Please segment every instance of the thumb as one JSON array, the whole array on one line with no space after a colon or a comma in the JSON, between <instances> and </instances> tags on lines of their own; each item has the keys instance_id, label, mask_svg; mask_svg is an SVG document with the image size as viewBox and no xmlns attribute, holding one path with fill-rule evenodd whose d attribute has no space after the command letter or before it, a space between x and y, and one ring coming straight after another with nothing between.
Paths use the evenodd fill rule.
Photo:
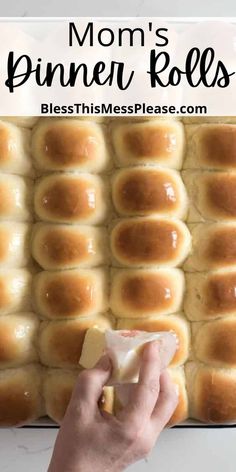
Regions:
<instances>
[{"instance_id":1,"label":"thumb","mask_svg":"<svg viewBox=\"0 0 236 472\"><path fill-rule=\"evenodd\" d=\"M111 361L108 355L109 354L104 354L98 361L95 366L91 370L98 368L107 371L111 369Z\"/></svg>"},{"instance_id":2,"label":"thumb","mask_svg":"<svg viewBox=\"0 0 236 472\"><path fill-rule=\"evenodd\" d=\"M108 355L104 354L99 360L92 370L90 368L90 373L92 371L97 378L99 379L100 383L101 386L104 387L108 381L111 375L112 367L111 361Z\"/></svg>"}]
</instances>

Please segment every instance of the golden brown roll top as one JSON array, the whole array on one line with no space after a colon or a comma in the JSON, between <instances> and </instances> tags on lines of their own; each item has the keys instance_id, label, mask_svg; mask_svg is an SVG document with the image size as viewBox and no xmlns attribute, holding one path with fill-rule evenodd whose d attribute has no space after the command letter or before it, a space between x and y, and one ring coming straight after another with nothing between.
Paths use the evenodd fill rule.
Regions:
<instances>
[{"instance_id":1,"label":"golden brown roll top","mask_svg":"<svg viewBox=\"0 0 236 472\"><path fill-rule=\"evenodd\" d=\"M190 329L189 324L185 317L179 314L177 315L159 316L146 319L119 319L117 325L117 329L145 331L150 332L167 331L171 331L175 332L178 338L179 344L178 348L172 360L170 365L173 367L183 364L187 359L189 355L190 339Z\"/></svg>"},{"instance_id":2,"label":"golden brown roll top","mask_svg":"<svg viewBox=\"0 0 236 472\"><path fill-rule=\"evenodd\" d=\"M208 322L192 323L193 345L193 350L194 358L202 362L210 365L214 367L236 368L236 317L234 316L228 317Z\"/></svg>"},{"instance_id":3,"label":"golden brown roll top","mask_svg":"<svg viewBox=\"0 0 236 472\"><path fill-rule=\"evenodd\" d=\"M150 266L150 265L174 267L180 265L184 260L189 252L191 241L189 232L185 224L178 220L164 219L151 217L149 218L132 218L119 221L114 227L111 233L111 248L114 259L120 264L127 266Z\"/></svg>"},{"instance_id":4,"label":"golden brown roll top","mask_svg":"<svg viewBox=\"0 0 236 472\"><path fill-rule=\"evenodd\" d=\"M28 269L18 269L4 270L0 269L0 315L4 315L23 311L27 311L31 310L31 292L32 276Z\"/></svg>"},{"instance_id":5,"label":"golden brown roll top","mask_svg":"<svg viewBox=\"0 0 236 472\"><path fill-rule=\"evenodd\" d=\"M66 117L67 120L73 120L86 121L98 123L106 123L110 121L111 117L109 116L90 115L75 115Z\"/></svg>"},{"instance_id":6,"label":"golden brown roll top","mask_svg":"<svg viewBox=\"0 0 236 472\"><path fill-rule=\"evenodd\" d=\"M113 179L112 188L113 203L118 214L125 216L129 216L142 215L146 216L154 214L165 216L181 218L185 218L187 211L187 198L186 191L179 173L173 170L167 170L159 169L155 167L140 166L117 171Z\"/></svg>"},{"instance_id":7,"label":"golden brown roll top","mask_svg":"<svg viewBox=\"0 0 236 472\"><path fill-rule=\"evenodd\" d=\"M154 115L148 114L150 115L130 115L132 116L126 115L121 115L104 117L108 122L113 123L115 124L120 123L120 124L129 122L130 123L137 123L155 121L155 123L162 121L166 122L168 118L163 115ZM179 120L181 119L176 116L174 116L170 118L171 122L174 121L181 121Z\"/></svg>"},{"instance_id":8,"label":"golden brown roll top","mask_svg":"<svg viewBox=\"0 0 236 472\"><path fill-rule=\"evenodd\" d=\"M41 325L41 330L39 342L39 352L42 363L49 366L67 368L74 368L78 367L85 335L87 330L91 327L98 326L106 329L112 327L112 323L110 319L103 315L97 315L99 316L89 318L59 321L43 322Z\"/></svg>"},{"instance_id":9,"label":"golden brown roll top","mask_svg":"<svg viewBox=\"0 0 236 472\"><path fill-rule=\"evenodd\" d=\"M33 207L32 203L33 197L33 181L30 179L23 178L19 176L0 173L0 220L31 221L33 216L32 215L32 211Z\"/></svg>"},{"instance_id":10,"label":"golden brown roll top","mask_svg":"<svg viewBox=\"0 0 236 472\"><path fill-rule=\"evenodd\" d=\"M77 120L61 119L56 119L52 120L41 120L34 130L32 140L32 151L35 161L35 165L43 172L55 170L66 171L72 170L77 171L100 172L106 169L109 160L108 152L106 146L104 133L102 127L94 122Z\"/></svg>"},{"instance_id":11,"label":"golden brown roll top","mask_svg":"<svg viewBox=\"0 0 236 472\"><path fill-rule=\"evenodd\" d=\"M57 174L55 173L40 179L35 189L35 196L34 201L36 214L40 220L62 223L66 223L95 224L103 222L106 218L107 214L107 198L104 183L101 177L89 174L69 174L65 173Z\"/></svg>"},{"instance_id":12,"label":"golden brown roll top","mask_svg":"<svg viewBox=\"0 0 236 472\"><path fill-rule=\"evenodd\" d=\"M114 271L112 278L110 302L111 309L114 315L121 318L142 318L178 312L182 306L184 290L184 275L182 271L178 269L122 269Z\"/></svg>"},{"instance_id":13,"label":"golden brown roll top","mask_svg":"<svg viewBox=\"0 0 236 472\"><path fill-rule=\"evenodd\" d=\"M176 121L168 121L154 120L149 122L117 124L112 127L112 141L116 156L118 166L123 167L128 165L149 164L157 164L161 166L177 169L181 169L184 150L184 134L183 125Z\"/></svg>"},{"instance_id":14,"label":"golden brown roll top","mask_svg":"<svg viewBox=\"0 0 236 472\"><path fill-rule=\"evenodd\" d=\"M184 308L186 315L190 320L194 321L209 320L234 314L236 310L236 271L233 269L229 270L212 271L208 273L190 274L185 274L186 284L186 290L184 300Z\"/></svg>"},{"instance_id":15,"label":"golden brown roll top","mask_svg":"<svg viewBox=\"0 0 236 472\"><path fill-rule=\"evenodd\" d=\"M196 168L226 170L236 170L236 126L231 124L204 124L200 125L190 125L185 127L187 143L187 155L184 164L184 168Z\"/></svg>"},{"instance_id":16,"label":"golden brown roll top","mask_svg":"<svg viewBox=\"0 0 236 472\"><path fill-rule=\"evenodd\" d=\"M216 223L214 224L201 224L193 226L192 231L192 252L187 259L184 265L184 269L187 271L201 271L233 267L236 263L236 223Z\"/></svg>"},{"instance_id":17,"label":"golden brown roll top","mask_svg":"<svg viewBox=\"0 0 236 472\"><path fill-rule=\"evenodd\" d=\"M73 390L78 378L79 370L47 369L44 379L44 394L46 410L47 415L58 424L60 424L66 412ZM104 387L102 397L100 401L100 405L102 409L110 413L113 411L113 387Z\"/></svg>"},{"instance_id":18,"label":"golden brown roll top","mask_svg":"<svg viewBox=\"0 0 236 472\"><path fill-rule=\"evenodd\" d=\"M188 221L193 223L208 220L224 220L226 221L235 220L236 216L236 172L210 172L186 171L184 174L184 181L186 185L190 201L190 205L188 217Z\"/></svg>"},{"instance_id":19,"label":"golden brown roll top","mask_svg":"<svg viewBox=\"0 0 236 472\"><path fill-rule=\"evenodd\" d=\"M38 360L37 348L36 344L39 325L39 319L32 313L19 313L17 314L13 314L9 316L0 316L0 369L15 367Z\"/></svg>"},{"instance_id":20,"label":"golden brown roll top","mask_svg":"<svg viewBox=\"0 0 236 472\"><path fill-rule=\"evenodd\" d=\"M109 258L108 253L108 234L107 229L84 225L59 225L39 223L34 226L32 241L32 254L34 258L42 268L47 270L70 269L81 267L93 267L107 263Z\"/></svg>"},{"instance_id":21,"label":"golden brown roll top","mask_svg":"<svg viewBox=\"0 0 236 472\"><path fill-rule=\"evenodd\" d=\"M189 401L190 409L190 416L195 419L208 423L226 423L235 422L236 418L236 369L218 369L198 363L187 363L185 368Z\"/></svg>"},{"instance_id":22,"label":"golden brown roll top","mask_svg":"<svg viewBox=\"0 0 236 472\"><path fill-rule=\"evenodd\" d=\"M0 172L12 174L17 174L22 175L29 176L33 174L32 160L31 159L29 150L30 136L30 132L27 130L18 128L14 125L4 121L0 121Z\"/></svg>"},{"instance_id":23,"label":"golden brown roll top","mask_svg":"<svg viewBox=\"0 0 236 472\"><path fill-rule=\"evenodd\" d=\"M227 123L225 124L232 123L232 124L236 123L236 117L234 116L203 116L197 115L195 116L190 116L182 117L181 119L184 124L188 124L205 123Z\"/></svg>"},{"instance_id":24,"label":"golden brown roll top","mask_svg":"<svg viewBox=\"0 0 236 472\"><path fill-rule=\"evenodd\" d=\"M0 270L5 269L22 267L26 266L30 259L30 238L31 226L27 224L23 223L13 222L0 222Z\"/></svg>"},{"instance_id":25,"label":"golden brown roll top","mask_svg":"<svg viewBox=\"0 0 236 472\"><path fill-rule=\"evenodd\" d=\"M39 417L44 415L44 408L42 398L41 385L42 387L42 376L40 366L36 364L16 369L9 369L0 371L0 427L20 426L31 423Z\"/></svg>"},{"instance_id":26,"label":"golden brown roll top","mask_svg":"<svg viewBox=\"0 0 236 472\"><path fill-rule=\"evenodd\" d=\"M82 269L80 270L70 270L55 272L49 272L45 271L41 272L35 276L34 281L33 293L35 306L38 313L47 318L56 319L70 318L94 315L108 309L108 279L106 271L102 269L96 269L90 270Z\"/></svg>"}]
</instances>

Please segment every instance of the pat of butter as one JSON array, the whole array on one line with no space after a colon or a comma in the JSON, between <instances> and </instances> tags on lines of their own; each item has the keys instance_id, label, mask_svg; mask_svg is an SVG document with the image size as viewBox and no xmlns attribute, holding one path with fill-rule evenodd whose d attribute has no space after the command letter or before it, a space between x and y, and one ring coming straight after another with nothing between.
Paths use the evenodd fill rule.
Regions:
<instances>
[{"instance_id":1,"label":"pat of butter","mask_svg":"<svg viewBox=\"0 0 236 472\"><path fill-rule=\"evenodd\" d=\"M85 338L79 363L83 368L93 368L104 353L108 354L111 360L113 368L111 377L109 381L109 385L128 383L134 383L138 381L141 355L143 349L146 343L153 341L159 341L159 350L161 361L163 368L168 365L174 354L177 346L176 337L173 333L166 332L154 333L138 331L116 330L104 330L94 326L87 331Z\"/></svg>"},{"instance_id":2,"label":"pat of butter","mask_svg":"<svg viewBox=\"0 0 236 472\"><path fill-rule=\"evenodd\" d=\"M95 365L105 352L106 349L105 330L95 326L95 327L88 329L86 333L84 341L81 355L80 359L79 364L86 369L93 368Z\"/></svg>"}]
</instances>

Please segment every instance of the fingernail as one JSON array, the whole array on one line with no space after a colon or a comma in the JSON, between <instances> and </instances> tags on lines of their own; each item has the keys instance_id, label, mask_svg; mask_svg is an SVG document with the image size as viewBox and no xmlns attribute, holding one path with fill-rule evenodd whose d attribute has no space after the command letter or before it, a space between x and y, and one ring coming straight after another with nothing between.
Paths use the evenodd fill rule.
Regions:
<instances>
[{"instance_id":1,"label":"fingernail","mask_svg":"<svg viewBox=\"0 0 236 472\"><path fill-rule=\"evenodd\" d=\"M159 342L157 341L153 341L146 343L142 352L142 357L145 359L149 359L151 355L151 357L155 357L155 358L159 356Z\"/></svg>"},{"instance_id":2,"label":"fingernail","mask_svg":"<svg viewBox=\"0 0 236 472\"><path fill-rule=\"evenodd\" d=\"M159 341L152 341L148 343L144 346L144 348L142 354L143 359L149 360L153 359L159 359L160 357L160 346Z\"/></svg>"},{"instance_id":3,"label":"fingernail","mask_svg":"<svg viewBox=\"0 0 236 472\"><path fill-rule=\"evenodd\" d=\"M111 363L110 359L108 355L105 355L101 358L100 359L97 364L98 367L106 371L107 369L107 371L111 369Z\"/></svg>"},{"instance_id":4,"label":"fingernail","mask_svg":"<svg viewBox=\"0 0 236 472\"><path fill-rule=\"evenodd\" d=\"M158 341L153 341L150 343L148 344L151 344L151 348L159 352L160 348L160 342Z\"/></svg>"}]
</instances>

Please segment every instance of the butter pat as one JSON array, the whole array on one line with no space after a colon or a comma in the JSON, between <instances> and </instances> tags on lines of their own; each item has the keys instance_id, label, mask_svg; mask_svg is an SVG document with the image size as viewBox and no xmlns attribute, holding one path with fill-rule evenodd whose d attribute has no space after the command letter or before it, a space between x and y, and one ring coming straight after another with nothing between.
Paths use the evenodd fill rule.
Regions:
<instances>
[{"instance_id":1,"label":"butter pat","mask_svg":"<svg viewBox=\"0 0 236 472\"><path fill-rule=\"evenodd\" d=\"M80 359L79 364L86 369L93 368L98 361L106 351L106 347L105 330L98 327L94 327L87 330L84 341Z\"/></svg>"},{"instance_id":2,"label":"butter pat","mask_svg":"<svg viewBox=\"0 0 236 472\"><path fill-rule=\"evenodd\" d=\"M94 326L88 330L85 337L81 357L79 362L82 367L87 368L93 368L103 354L108 353L113 366L112 375L109 381L109 385L129 383L134 383L138 382L141 354L145 344L154 340L159 342L159 351L161 364L161 368L167 367L173 356L177 347L177 339L175 333L166 332L154 333L139 331L115 330L103 330Z\"/></svg>"}]
</instances>

